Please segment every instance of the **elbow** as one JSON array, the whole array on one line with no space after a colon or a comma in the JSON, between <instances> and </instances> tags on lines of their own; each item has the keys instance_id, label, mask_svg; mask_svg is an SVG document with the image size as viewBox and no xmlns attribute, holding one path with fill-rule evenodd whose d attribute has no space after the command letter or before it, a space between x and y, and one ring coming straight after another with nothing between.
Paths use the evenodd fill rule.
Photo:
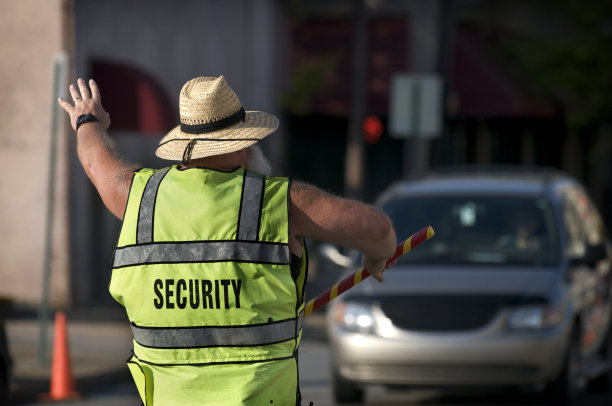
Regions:
<instances>
[{"instance_id":1,"label":"elbow","mask_svg":"<svg viewBox=\"0 0 612 406\"><path fill-rule=\"evenodd\" d=\"M396 247L396 235L391 221L388 216L382 214L381 219L377 222L377 226L370 235L371 240L377 248L380 257L387 258L391 257L395 253Z\"/></svg>"},{"instance_id":2,"label":"elbow","mask_svg":"<svg viewBox=\"0 0 612 406\"><path fill-rule=\"evenodd\" d=\"M376 228L372 231L371 238L376 241L383 241L388 238L389 234L393 232L393 228L391 220L385 215L381 215L381 219L376 222Z\"/></svg>"}]
</instances>

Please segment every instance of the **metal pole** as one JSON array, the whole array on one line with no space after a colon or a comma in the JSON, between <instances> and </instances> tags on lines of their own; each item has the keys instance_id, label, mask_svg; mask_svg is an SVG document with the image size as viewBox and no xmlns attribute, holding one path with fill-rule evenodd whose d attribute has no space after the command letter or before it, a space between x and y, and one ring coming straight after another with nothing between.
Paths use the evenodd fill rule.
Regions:
<instances>
[{"instance_id":1,"label":"metal pole","mask_svg":"<svg viewBox=\"0 0 612 406\"><path fill-rule=\"evenodd\" d=\"M411 72L418 73L436 72L439 57L440 33L439 29L442 0L432 0L434 1L407 3L410 12L407 17L408 37L410 50ZM420 178L429 168L430 140L415 133L404 140L404 177L409 179Z\"/></svg>"},{"instance_id":2,"label":"metal pole","mask_svg":"<svg viewBox=\"0 0 612 406\"><path fill-rule=\"evenodd\" d=\"M58 119L60 112L60 108L57 102L58 97L62 94L65 80L66 56L64 53L59 53L54 60L54 73L52 111L49 167L45 241L44 262L42 290L41 301L39 309L39 337L38 360L39 365L43 366L47 365L47 332L49 316L49 290L51 266L51 261L52 241L54 225L55 189L57 145L58 131Z\"/></svg>"},{"instance_id":3,"label":"metal pole","mask_svg":"<svg viewBox=\"0 0 612 406\"><path fill-rule=\"evenodd\" d=\"M421 90L418 83L414 83L411 89L412 96L412 100L410 116L412 117L410 124L411 129L410 130L411 137L407 138L404 143L404 179L416 179L421 177L424 157L422 136L420 133L421 124L419 120L420 116L421 102Z\"/></svg>"},{"instance_id":4,"label":"metal pole","mask_svg":"<svg viewBox=\"0 0 612 406\"><path fill-rule=\"evenodd\" d=\"M354 13L354 38L353 45L351 107L349 119L348 137L347 144L345 162L345 194L351 197L362 198L363 188L364 167L363 150L363 143L361 135L361 129L362 121L365 113L365 85L367 70L366 45L367 34L367 24L365 8L362 0L355 0Z\"/></svg>"}]
</instances>

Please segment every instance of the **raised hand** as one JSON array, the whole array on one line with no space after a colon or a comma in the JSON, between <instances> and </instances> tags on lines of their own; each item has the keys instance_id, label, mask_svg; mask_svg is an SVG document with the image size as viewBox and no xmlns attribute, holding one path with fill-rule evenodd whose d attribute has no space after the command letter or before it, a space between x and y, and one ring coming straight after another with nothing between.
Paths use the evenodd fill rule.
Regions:
<instances>
[{"instance_id":1,"label":"raised hand","mask_svg":"<svg viewBox=\"0 0 612 406\"><path fill-rule=\"evenodd\" d=\"M100 92L96 82L92 79L89 80L89 88L83 79L79 78L77 81L78 89L75 85L71 84L69 89L74 105L62 98L58 98L58 104L69 114L72 127L76 132L76 122L78 117L85 114L93 114L98 120L106 131L110 124L110 115L103 109L101 102Z\"/></svg>"}]
</instances>

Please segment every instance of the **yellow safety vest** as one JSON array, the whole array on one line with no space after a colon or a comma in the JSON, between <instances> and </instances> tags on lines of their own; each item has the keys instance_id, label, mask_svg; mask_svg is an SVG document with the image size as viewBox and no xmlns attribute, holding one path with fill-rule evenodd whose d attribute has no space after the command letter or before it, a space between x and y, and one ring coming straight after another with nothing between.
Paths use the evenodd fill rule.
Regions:
<instances>
[{"instance_id":1,"label":"yellow safety vest","mask_svg":"<svg viewBox=\"0 0 612 406\"><path fill-rule=\"evenodd\" d=\"M304 304L303 294L307 271L305 246L301 262L292 267L289 226L289 179L266 177L242 168L229 172L200 168L181 169L173 166L161 170L143 169L135 173L113 262L110 293L125 308L132 327L134 350L128 363L144 405L291 405L300 403L297 363L297 351L301 336L301 316Z\"/></svg>"}]
</instances>

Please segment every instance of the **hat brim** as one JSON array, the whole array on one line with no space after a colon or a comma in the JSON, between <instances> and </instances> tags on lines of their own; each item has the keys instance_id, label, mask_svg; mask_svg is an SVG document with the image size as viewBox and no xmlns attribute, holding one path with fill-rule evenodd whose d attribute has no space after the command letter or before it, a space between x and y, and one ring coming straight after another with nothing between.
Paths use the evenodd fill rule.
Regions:
<instances>
[{"instance_id":1,"label":"hat brim","mask_svg":"<svg viewBox=\"0 0 612 406\"><path fill-rule=\"evenodd\" d=\"M190 159L201 158L229 153L243 149L257 142L273 132L278 128L279 122L275 116L269 113L258 111L246 111L245 120L232 125L221 130L200 134L189 134L181 131L180 125L174 128L163 137L155 153L159 158L176 161L181 161L185 150L190 141L197 140L194 144Z\"/></svg>"}]
</instances>

